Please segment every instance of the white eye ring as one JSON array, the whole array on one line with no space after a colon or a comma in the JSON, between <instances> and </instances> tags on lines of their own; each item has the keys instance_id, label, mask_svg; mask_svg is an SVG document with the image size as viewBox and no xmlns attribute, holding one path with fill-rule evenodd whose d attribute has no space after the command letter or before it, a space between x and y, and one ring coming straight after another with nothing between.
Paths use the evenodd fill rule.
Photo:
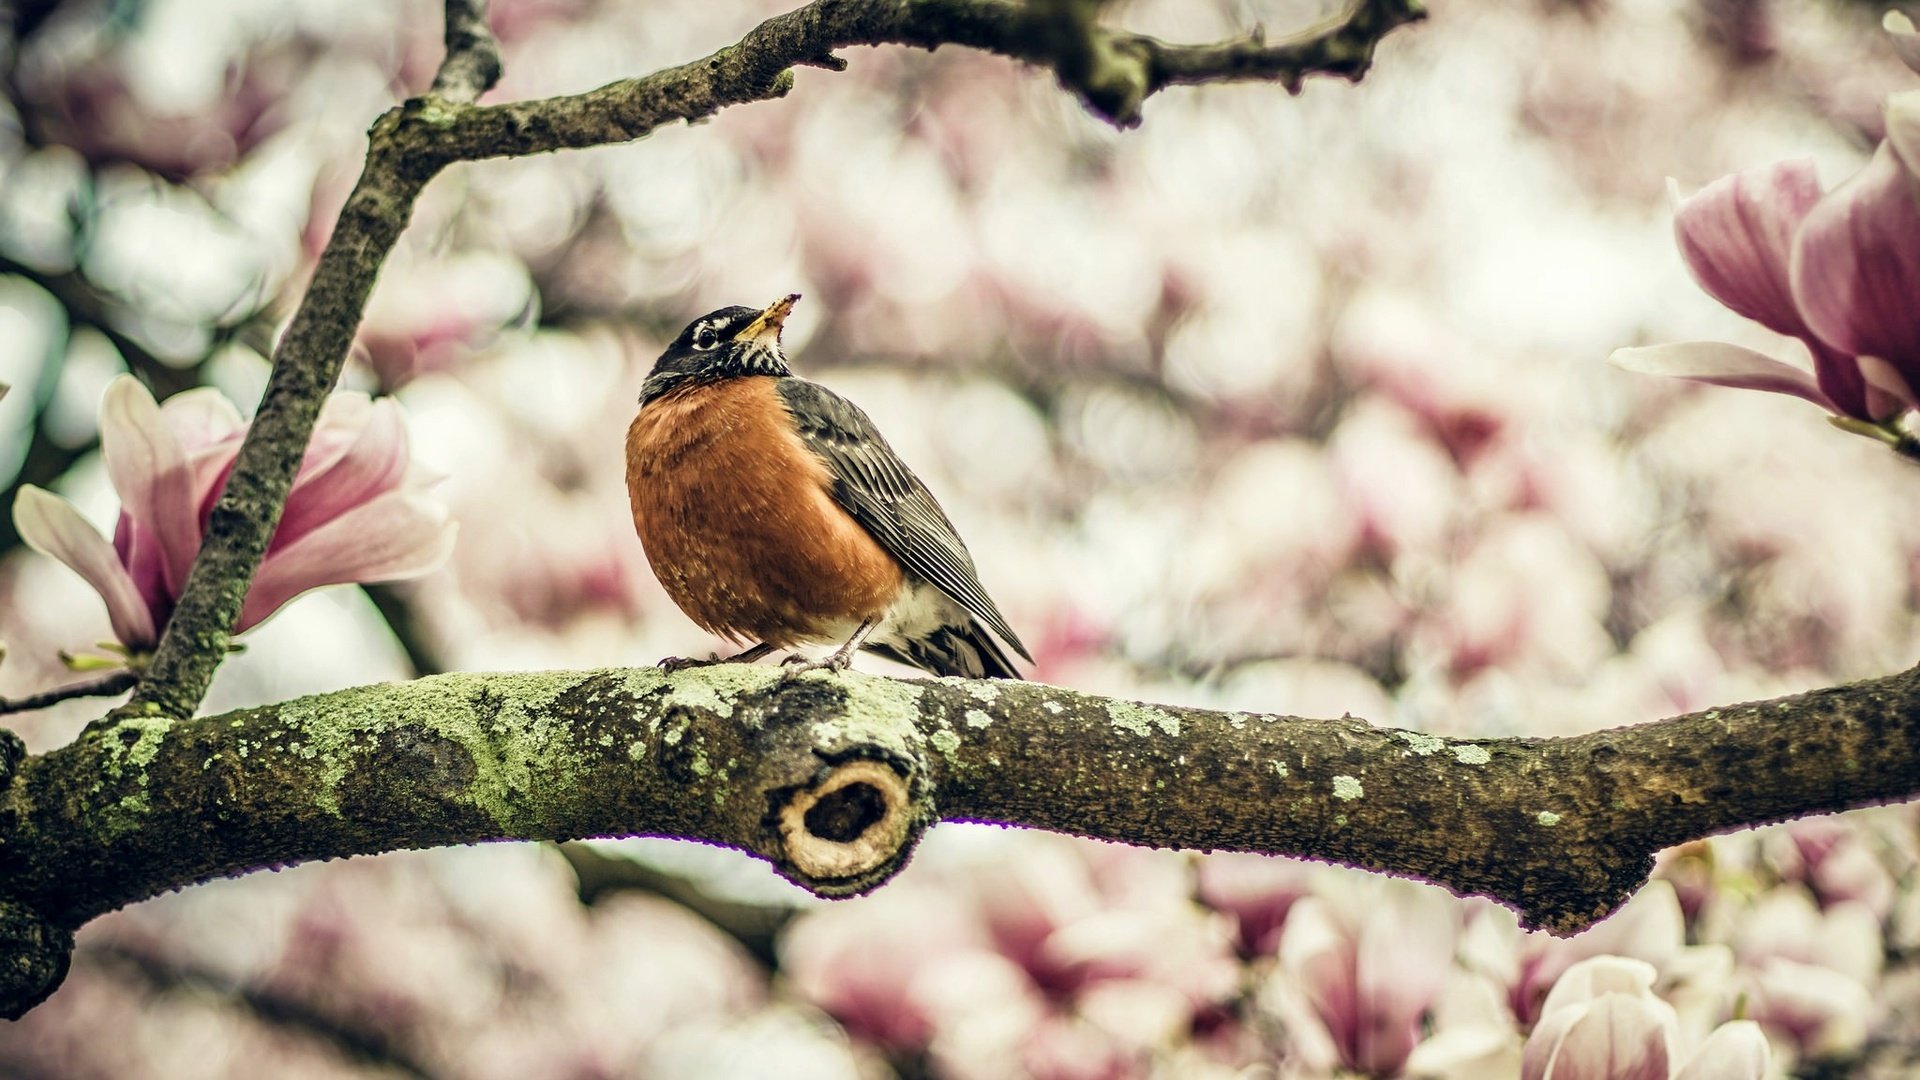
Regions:
<instances>
[{"instance_id":1,"label":"white eye ring","mask_svg":"<svg viewBox=\"0 0 1920 1080\"><path fill-rule=\"evenodd\" d=\"M702 351L714 348L719 342L718 337L713 327L709 324L701 326L696 332L692 343L694 349Z\"/></svg>"}]
</instances>

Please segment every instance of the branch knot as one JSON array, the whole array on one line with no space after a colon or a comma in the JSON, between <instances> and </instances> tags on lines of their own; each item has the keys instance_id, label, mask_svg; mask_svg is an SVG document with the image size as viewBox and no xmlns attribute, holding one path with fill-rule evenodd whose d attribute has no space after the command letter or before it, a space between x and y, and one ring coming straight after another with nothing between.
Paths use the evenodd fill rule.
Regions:
<instances>
[{"instance_id":1,"label":"branch knot","mask_svg":"<svg viewBox=\"0 0 1920 1080\"><path fill-rule=\"evenodd\" d=\"M817 891L830 896L864 891L879 882L867 880L870 875L902 861L915 824L914 802L906 778L888 764L867 758L852 758L830 768L810 786L790 790L778 812L778 833L783 859Z\"/></svg>"}]
</instances>

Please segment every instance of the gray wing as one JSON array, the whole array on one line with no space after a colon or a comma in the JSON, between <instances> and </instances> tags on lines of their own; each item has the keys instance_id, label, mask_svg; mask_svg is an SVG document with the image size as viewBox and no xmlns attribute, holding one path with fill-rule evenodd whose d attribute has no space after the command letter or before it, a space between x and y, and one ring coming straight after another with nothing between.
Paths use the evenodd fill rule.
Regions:
<instances>
[{"instance_id":1,"label":"gray wing","mask_svg":"<svg viewBox=\"0 0 1920 1080\"><path fill-rule=\"evenodd\" d=\"M827 464L833 479L833 497L908 571L937 587L1031 662L1030 655L981 586L973 561L954 527L922 482L902 463L861 408L823 386L794 376L780 379L778 387L803 442Z\"/></svg>"}]
</instances>

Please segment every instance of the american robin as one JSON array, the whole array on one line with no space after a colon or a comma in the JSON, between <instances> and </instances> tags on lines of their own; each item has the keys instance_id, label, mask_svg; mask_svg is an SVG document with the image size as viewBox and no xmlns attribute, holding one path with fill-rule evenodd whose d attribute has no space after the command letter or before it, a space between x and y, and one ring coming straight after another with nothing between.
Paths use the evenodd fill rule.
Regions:
<instances>
[{"instance_id":1,"label":"american robin","mask_svg":"<svg viewBox=\"0 0 1920 1080\"><path fill-rule=\"evenodd\" d=\"M799 296L794 293L761 310L738 306L719 309L694 321L666 348L642 386L639 411L627 434L627 479L635 526L654 572L671 598L697 625L726 639L757 643L731 659L746 661L798 645L840 643L827 658L798 666L844 668L860 647L943 676L1021 678L989 630L1031 663L1031 657L981 585L970 554L941 507L856 405L821 385L792 375L779 342L783 323Z\"/></svg>"}]
</instances>

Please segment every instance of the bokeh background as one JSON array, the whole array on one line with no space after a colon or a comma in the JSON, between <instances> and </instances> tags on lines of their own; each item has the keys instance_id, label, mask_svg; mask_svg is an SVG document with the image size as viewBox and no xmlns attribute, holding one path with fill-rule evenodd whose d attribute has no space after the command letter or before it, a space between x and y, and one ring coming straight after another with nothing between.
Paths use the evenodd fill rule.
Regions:
<instances>
[{"instance_id":1,"label":"bokeh background","mask_svg":"<svg viewBox=\"0 0 1920 1080\"><path fill-rule=\"evenodd\" d=\"M1092 120L1044 74L963 50L849 49L847 73L799 69L793 94L621 147L460 166L434 182L377 287L346 383L397 397L462 531L450 565L414 585L312 593L258 630L220 673L210 710L435 670L625 665L714 648L663 597L630 530L620 445L640 381L666 338L707 309L803 292L786 339L798 369L859 401L944 502L1046 681L1151 700L1339 716L1460 735L1566 734L1894 670L1915 658L1920 472L1795 400L1633 376L1604 363L1614 347L1708 337L1794 353L1699 293L1674 252L1665 190L1785 157L1812 156L1831 185L1866 160L1886 93L1912 86L1866 5L1755 0L1438 0L1431 21L1392 36L1361 86L1316 79L1298 98L1265 84L1164 92L1126 134ZM1511 1075L1547 987L1576 958L1613 952L1651 962L1692 1043L1729 1016L1761 1021L1782 1074L1901 1077L1920 1067L1920 852L1912 809L1895 807L1724 838L1667 853L1656 883L1605 927L1568 942L1520 933L1510 913L1420 886L1286 860L1144 851L1019 831L942 825L896 884L859 901L814 902L741 855L659 840L473 847L312 865L192 888L86 927L66 987L0 1036L0 1075L15 1077L1254 1077ZM0 381L0 485L49 485L111 521L94 417L104 383L129 369L163 395L212 384L249 410L379 112L428 83L439 56L439 10L426 0L16 0L0 64ZM508 73L489 101L570 92L706 54L782 5L704 0L495 0ZM73 574L22 547L0 522L0 695L63 682L57 655L108 636L103 607ZM1182 41L1308 26L1334 9L1274 0L1146 0L1112 6L1113 21ZM70 740L95 704L7 718L36 751ZM1416 1035L1410 1055L1355 1029L1381 1015Z\"/></svg>"}]
</instances>

